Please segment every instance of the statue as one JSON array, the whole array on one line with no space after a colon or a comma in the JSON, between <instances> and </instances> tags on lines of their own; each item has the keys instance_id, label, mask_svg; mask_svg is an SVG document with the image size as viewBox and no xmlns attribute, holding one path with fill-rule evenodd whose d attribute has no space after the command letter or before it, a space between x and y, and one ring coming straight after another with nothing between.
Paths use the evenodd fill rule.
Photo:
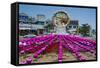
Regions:
<instances>
[{"instance_id":1,"label":"statue","mask_svg":"<svg viewBox=\"0 0 100 68\"><path fill-rule=\"evenodd\" d=\"M68 34L67 29L66 31L66 26L69 24L70 20L69 16L64 12L62 11L60 11L56 13L53 17L53 22L55 26L54 29L56 32L56 34Z\"/></svg>"}]
</instances>

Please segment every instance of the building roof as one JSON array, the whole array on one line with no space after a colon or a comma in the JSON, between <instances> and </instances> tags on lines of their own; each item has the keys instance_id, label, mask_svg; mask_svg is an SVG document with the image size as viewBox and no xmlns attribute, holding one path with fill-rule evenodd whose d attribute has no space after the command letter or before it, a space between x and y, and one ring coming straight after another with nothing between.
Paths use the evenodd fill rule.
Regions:
<instances>
[{"instance_id":1,"label":"building roof","mask_svg":"<svg viewBox=\"0 0 100 68\"><path fill-rule=\"evenodd\" d=\"M44 25L44 22L42 21L36 21L35 24L39 24Z\"/></svg>"},{"instance_id":2,"label":"building roof","mask_svg":"<svg viewBox=\"0 0 100 68\"><path fill-rule=\"evenodd\" d=\"M24 16L29 16L27 14L23 13L19 13L19 15Z\"/></svg>"},{"instance_id":3,"label":"building roof","mask_svg":"<svg viewBox=\"0 0 100 68\"><path fill-rule=\"evenodd\" d=\"M78 25L78 20L71 20L69 24L70 25Z\"/></svg>"}]
</instances>

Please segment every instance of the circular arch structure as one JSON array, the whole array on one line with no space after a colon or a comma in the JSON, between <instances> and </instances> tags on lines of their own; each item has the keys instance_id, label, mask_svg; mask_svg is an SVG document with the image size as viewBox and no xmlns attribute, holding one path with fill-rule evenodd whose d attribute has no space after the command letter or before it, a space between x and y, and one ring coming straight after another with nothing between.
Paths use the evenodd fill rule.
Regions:
<instances>
[{"instance_id":1,"label":"circular arch structure","mask_svg":"<svg viewBox=\"0 0 100 68\"><path fill-rule=\"evenodd\" d=\"M69 15L63 11L57 11L53 16L52 21L53 19L53 22L55 25L59 23L56 21L59 21L61 26L62 25L64 24L65 25L69 24L70 20Z\"/></svg>"}]
</instances>

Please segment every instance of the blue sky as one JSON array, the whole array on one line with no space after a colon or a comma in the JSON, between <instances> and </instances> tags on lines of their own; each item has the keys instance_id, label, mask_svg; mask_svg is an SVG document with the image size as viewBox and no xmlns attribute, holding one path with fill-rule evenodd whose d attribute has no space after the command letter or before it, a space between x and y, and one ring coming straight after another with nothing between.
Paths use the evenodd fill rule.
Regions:
<instances>
[{"instance_id":1,"label":"blue sky","mask_svg":"<svg viewBox=\"0 0 100 68\"><path fill-rule=\"evenodd\" d=\"M64 7L52 6L48 6L34 5L28 5L20 4L19 7L19 13L25 13L30 16L32 17L36 17L37 14L44 14L46 17L46 19L51 19L55 12L56 14L57 11L61 11L61 10L67 13L68 13L68 14L72 20L79 20L80 26L82 24L89 23L87 24L91 25L92 29L95 29L96 27L96 9L92 8L93 9L89 8L82 8L76 7L78 8L74 7Z\"/></svg>"}]
</instances>

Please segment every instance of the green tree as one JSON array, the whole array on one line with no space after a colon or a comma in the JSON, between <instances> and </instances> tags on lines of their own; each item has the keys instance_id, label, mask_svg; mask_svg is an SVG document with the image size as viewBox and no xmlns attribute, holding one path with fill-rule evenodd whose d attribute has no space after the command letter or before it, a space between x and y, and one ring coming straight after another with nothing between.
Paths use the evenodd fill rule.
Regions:
<instances>
[{"instance_id":1,"label":"green tree","mask_svg":"<svg viewBox=\"0 0 100 68\"><path fill-rule=\"evenodd\" d=\"M80 33L84 36L89 36L90 34L90 28L91 30L90 25L86 24L82 24L82 27L81 25L79 29L79 33Z\"/></svg>"},{"instance_id":2,"label":"green tree","mask_svg":"<svg viewBox=\"0 0 100 68\"><path fill-rule=\"evenodd\" d=\"M32 24L32 18L31 16L28 20L28 23L31 24Z\"/></svg>"},{"instance_id":3,"label":"green tree","mask_svg":"<svg viewBox=\"0 0 100 68\"><path fill-rule=\"evenodd\" d=\"M50 23L46 26L44 27L46 28L48 33L49 33L51 32L49 31L54 29L54 27L53 23Z\"/></svg>"}]
</instances>

